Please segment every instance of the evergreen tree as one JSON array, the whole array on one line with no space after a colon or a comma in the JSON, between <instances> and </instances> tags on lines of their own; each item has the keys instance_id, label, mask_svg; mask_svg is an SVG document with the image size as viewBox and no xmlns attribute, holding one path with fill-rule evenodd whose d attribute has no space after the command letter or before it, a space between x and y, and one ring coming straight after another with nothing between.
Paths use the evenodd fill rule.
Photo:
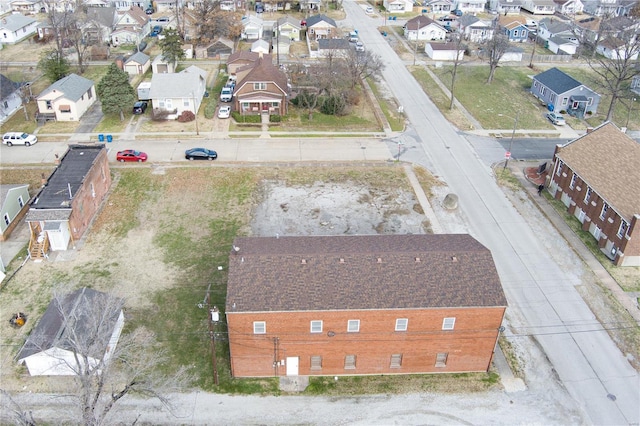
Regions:
<instances>
[{"instance_id":1,"label":"evergreen tree","mask_svg":"<svg viewBox=\"0 0 640 426\"><path fill-rule=\"evenodd\" d=\"M185 54L184 50L182 46L183 42L178 32L174 29L169 28L164 31L164 38L161 40L159 40L159 45L162 50L162 54L164 59L170 63L174 63L185 58Z\"/></svg>"},{"instance_id":2,"label":"evergreen tree","mask_svg":"<svg viewBox=\"0 0 640 426\"><path fill-rule=\"evenodd\" d=\"M70 67L69 63L64 56L60 54L57 50L51 50L46 52L45 52L38 63L38 68L42 70L46 78L52 83L53 83L70 74Z\"/></svg>"},{"instance_id":3,"label":"evergreen tree","mask_svg":"<svg viewBox=\"0 0 640 426\"><path fill-rule=\"evenodd\" d=\"M104 114L111 114L120 113L121 122L124 118L123 111L127 108L131 108L136 99L136 92L129 82L129 77L127 73L119 68L115 63L112 63L109 68L106 74L98 84L96 88L97 94L100 99L102 106L102 110Z\"/></svg>"}]
</instances>

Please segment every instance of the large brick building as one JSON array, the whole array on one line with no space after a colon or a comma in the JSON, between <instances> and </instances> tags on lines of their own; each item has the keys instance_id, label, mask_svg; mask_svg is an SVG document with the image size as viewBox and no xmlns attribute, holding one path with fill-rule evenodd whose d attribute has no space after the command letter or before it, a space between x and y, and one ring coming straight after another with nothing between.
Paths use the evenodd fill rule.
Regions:
<instances>
[{"instance_id":1,"label":"large brick building","mask_svg":"<svg viewBox=\"0 0 640 426\"><path fill-rule=\"evenodd\" d=\"M567 206L568 212L576 217L582 224L582 229L592 234L602 251L618 266L640 266L640 145L621 131L612 123L607 122L588 133L562 146L557 146L554 155L553 169L549 186L550 192Z\"/></svg>"},{"instance_id":2,"label":"large brick building","mask_svg":"<svg viewBox=\"0 0 640 426\"><path fill-rule=\"evenodd\" d=\"M256 377L290 375L355 375L485 371L489 368L506 306L506 301L490 251L469 235L380 235L358 236L253 237L237 238L230 256L228 289L226 306L232 373L235 377Z\"/></svg>"}]
</instances>

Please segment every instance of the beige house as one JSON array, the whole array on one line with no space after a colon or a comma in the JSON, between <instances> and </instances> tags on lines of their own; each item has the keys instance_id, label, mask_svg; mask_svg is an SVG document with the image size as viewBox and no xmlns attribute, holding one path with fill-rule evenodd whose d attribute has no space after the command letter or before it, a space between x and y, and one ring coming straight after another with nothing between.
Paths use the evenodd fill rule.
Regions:
<instances>
[{"instance_id":1,"label":"beige house","mask_svg":"<svg viewBox=\"0 0 640 426\"><path fill-rule=\"evenodd\" d=\"M37 97L38 113L38 118L42 119L62 121L78 121L82 116L93 104L96 100L96 95L94 83L90 80L75 74L71 74L55 82L46 89Z\"/></svg>"}]
</instances>

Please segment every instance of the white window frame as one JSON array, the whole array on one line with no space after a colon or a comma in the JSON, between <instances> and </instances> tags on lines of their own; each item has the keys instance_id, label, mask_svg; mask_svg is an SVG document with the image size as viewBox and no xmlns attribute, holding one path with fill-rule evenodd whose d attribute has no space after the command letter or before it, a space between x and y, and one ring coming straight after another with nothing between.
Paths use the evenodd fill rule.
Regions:
<instances>
[{"instance_id":1,"label":"white window frame","mask_svg":"<svg viewBox=\"0 0 640 426\"><path fill-rule=\"evenodd\" d=\"M590 186L587 186L586 193L585 191L584 203L588 203L591 197L592 190Z\"/></svg>"},{"instance_id":2,"label":"white window frame","mask_svg":"<svg viewBox=\"0 0 640 426\"><path fill-rule=\"evenodd\" d=\"M323 329L323 321L321 320L314 320L310 321L310 332L313 333L322 333Z\"/></svg>"},{"instance_id":3,"label":"white window frame","mask_svg":"<svg viewBox=\"0 0 640 426\"><path fill-rule=\"evenodd\" d=\"M407 331L408 327L408 319L406 318L400 318L396 319L395 327L395 331Z\"/></svg>"},{"instance_id":4,"label":"white window frame","mask_svg":"<svg viewBox=\"0 0 640 426\"><path fill-rule=\"evenodd\" d=\"M561 174L562 169L564 165L564 162L561 160L559 160L557 164L556 173L557 176L560 176Z\"/></svg>"},{"instance_id":5,"label":"white window frame","mask_svg":"<svg viewBox=\"0 0 640 426\"><path fill-rule=\"evenodd\" d=\"M438 353L437 352L436 357L435 367L440 368L446 367L446 365L448 357L448 353Z\"/></svg>"},{"instance_id":6,"label":"white window frame","mask_svg":"<svg viewBox=\"0 0 640 426\"><path fill-rule=\"evenodd\" d=\"M568 101L568 97L563 97L562 100L561 105L565 106L566 104L567 106Z\"/></svg>"},{"instance_id":7,"label":"white window frame","mask_svg":"<svg viewBox=\"0 0 640 426\"><path fill-rule=\"evenodd\" d=\"M455 326L456 317L446 317L444 319L443 317L442 330L453 330Z\"/></svg>"},{"instance_id":8,"label":"white window frame","mask_svg":"<svg viewBox=\"0 0 640 426\"><path fill-rule=\"evenodd\" d=\"M574 172L573 174L570 183L569 187L570 189L574 189L576 180L577 180L577 176Z\"/></svg>"},{"instance_id":9,"label":"white window frame","mask_svg":"<svg viewBox=\"0 0 640 426\"><path fill-rule=\"evenodd\" d=\"M254 321L253 324L253 334L266 334L266 322L264 321Z\"/></svg>"},{"instance_id":10,"label":"white window frame","mask_svg":"<svg viewBox=\"0 0 640 426\"><path fill-rule=\"evenodd\" d=\"M253 85L253 89L256 90L262 90L262 91L267 89L267 83L263 82L254 82Z\"/></svg>"},{"instance_id":11,"label":"white window frame","mask_svg":"<svg viewBox=\"0 0 640 426\"><path fill-rule=\"evenodd\" d=\"M622 220L619 227L617 234L617 235L619 238L623 238L626 234L628 231L629 227L628 223L624 220Z\"/></svg>"},{"instance_id":12,"label":"white window frame","mask_svg":"<svg viewBox=\"0 0 640 426\"><path fill-rule=\"evenodd\" d=\"M358 319L354 320L348 320L347 331L347 332L352 333L356 333L360 331L360 320Z\"/></svg>"},{"instance_id":13,"label":"white window frame","mask_svg":"<svg viewBox=\"0 0 640 426\"><path fill-rule=\"evenodd\" d=\"M599 218L602 220L606 220L606 216L609 206L606 202L604 202L602 208Z\"/></svg>"}]
</instances>

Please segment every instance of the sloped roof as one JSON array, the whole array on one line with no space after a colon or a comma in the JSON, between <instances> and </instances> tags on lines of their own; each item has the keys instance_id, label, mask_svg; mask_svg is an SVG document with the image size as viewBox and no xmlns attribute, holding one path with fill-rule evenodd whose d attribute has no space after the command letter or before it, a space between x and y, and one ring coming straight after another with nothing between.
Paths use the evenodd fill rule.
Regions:
<instances>
[{"instance_id":1,"label":"sloped roof","mask_svg":"<svg viewBox=\"0 0 640 426\"><path fill-rule=\"evenodd\" d=\"M150 93L149 95L151 99L172 98L184 98L196 93L200 85L200 81L204 78L200 72L184 70L179 73L154 73L152 76ZM189 68L198 68L194 66Z\"/></svg>"},{"instance_id":2,"label":"sloped roof","mask_svg":"<svg viewBox=\"0 0 640 426\"><path fill-rule=\"evenodd\" d=\"M558 20L553 18L544 18L539 22L539 26L544 26L550 33L555 34L566 32L571 32L571 26L567 23Z\"/></svg>"},{"instance_id":3,"label":"sloped roof","mask_svg":"<svg viewBox=\"0 0 640 426\"><path fill-rule=\"evenodd\" d=\"M293 27L297 28L298 30L301 29L300 20L296 19L291 16L288 15L284 17L277 20L277 26L280 27L286 24L288 24Z\"/></svg>"},{"instance_id":4,"label":"sloped roof","mask_svg":"<svg viewBox=\"0 0 640 426\"><path fill-rule=\"evenodd\" d=\"M55 90L61 92L64 96L66 98L74 102L78 100L94 85L93 81L80 76L76 74L71 74L66 76L52 84L37 96L41 97L50 93Z\"/></svg>"},{"instance_id":5,"label":"sloped roof","mask_svg":"<svg viewBox=\"0 0 640 426\"><path fill-rule=\"evenodd\" d=\"M260 54L256 52L246 51L234 51L229 57L227 61L228 64L239 60L244 61L255 62L260 58ZM271 55L264 55L265 57Z\"/></svg>"},{"instance_id":6,"label":"sloped roof","mask_svg":"<svg viewBox=\"0 0 640 426\"><path fill-rule=\"evenodd\" d=\"M455 42L448 42L446 43L428 43L434 51L454 51L458 50L458 52L466 50L461 46L458 47Z\"/></svg>"},{"instance_id":7,"label":"sloped roof","mask_svg":"<svg viewBox=\"0 0 640 426\"><path fill-rule=\"evenodd\" d=\"M30 17L25 16L21 14L17 13L4 16L0 20L0 28L4 28L8 30L13 32L25 27L37 21Z\"/></svg>"},{"instance_id":8,"label":"sloped roof","mask_svg":"<svg viewBox=\"0 0 640 426\"><path fill-rule=\"evenodd\" d=\"M87 20L86 24L91 25L95 23L108 28L113 28L116 20L116 7L87 7Z\"/></svg>"},{"instance_id":9,"label":"sloped roof","mask_svg":"<svg viewBox=\"0 0 640 426\"><path fill-rule=\"evenodd\" d=\"M4 99L8 97L20 88L20 83L14 82L4 75L0 73L0 99Z\"/></svg>"},{"instance_id":10,"label":"sloped roof","mask_svg":"<svg viewBox=\"0 0 640 426\"><path fill-rule=\"evenodd\" d=\"M333 26L333 27L337 27L336 23L333 19L326 16L327 15L320 14L319 15L315 15L311 16L306 19L307 23L307 27L311 27L323 21Z\"/></svg>"},{"instance_id":11,"label":"sloped roof","mask_svg":"<svg viewBox=\"0 0 640 426\"><path fill-rule=\"evenodd\" d=\"M542 84L557 94L561 94L583 85L581 83L562 71L554 67L535 76L534 75L534 80L538 80Z\"/></svg>"},{"instance_id":12,"label":"sloped roof","mask_svg":"<svg viewBox=\"0 0 640 426\"><path fill-rule=\"evenodd\" d=\"M71 340L74 334L98 338L91 347L91 353L85 354L100 359L104 356L112 334L108 332L109 327L113 330L116 324L123 305L122 300L115 303L109 303L110 295L85 287L63 296L59 302L56 298L51 302L33 330L17 356L18 362L34 354L56 347L67 350L72 350L74 346ZM96 309L104 309L109 306L113 311L104 316L109 319L107 326L99 336L91 335L96 331L89 326L96 323L91 318Z\"/></svg>"},{"instance_id":13,"label":"sloped roof","mask_svg":"<svg viewBox=\"0 0 640 426\"><path fill-rule=\"evenodd\" d=\"M258 59L255 63L242 68L242 70L251 69L238 84L237 93L238 89L248 83L257 82L272 82L277 85L284 94L288 94L287 78L285 74L276 66L272 62L271 55L266 55L263 57Z\"/></svg>"},{"instance_id":14,"label":"sloped roof","mask_svg":"<svg viewBox=\"0 0 640 426\"><path fill-rule=\"evenodd\" d=\"M526 25L526 18L523 16L519 15L515 16L511 15L503 15L498 18L498 20L500 25L506 28L511 28L516 24L515 26L519 25L518 24L522 25Z\"/></svg>"},{"instance_id":15,"label":"sloped roof","mask_svg":"<svg viewBox=\"0 0 640 426\"><path fill-rule=\"evenodd\" d=\"M487 307L506 306L507 302L490 251L471 236L463 234L432 235L374 235L340 236L266 237L250 237L236 238L233 245L239 250L230 255L227 295L227 313L240 312L411 309L462 307Z\"/></svg>"},{"instance_id":16,"label":"sloped roof","mask_svg":"<svg viewBox=\"0 0 640 426\"><path fill-rule=\"evenodd\" d=\"M458 20L459 24L463 27L469 26L476 23L480 21L481 20L477 17L473 15L469 14L463 14Z\"/></svg>"},{"instance_id":17,"label":"sloped roof","mask_svg":"<svg viewBox=\"0 0 640 426\"><path fill-rule=\"evenodd\" d=\"M630 223L634 214L640 214L640 158L640 144L622 132L612 123L606 122L592 131L562 146L556 155L576 173L614 209Z\"/></svg>"},{"instance_id":18,"label":"sloped roof","mask_svg":"<svg viewBox=\"0 0 640 426\"><path fill-rule=\"evenodd\" d=\"M414 31L418 30L427 26L431 24L434 24L441 28L444 31L446 31L442 25L432 19L427 17L428 16L420 15L409 20L405 25L407 30Z\"/></svg>"},{"instance_id":19,"label":"sloped roof","mask_svg":"<svg viewBox=\"0 0 640 426\"><path fill-rule=\"evenodd\" d=\"M30 210L27 214L27 221L32 220L33 209L70 209L70 203L84 182L85 178L93 166L96 159L105 148L104 145L69 145L69 148L62 158L58 166L49 177L46 184L35 197Z\"/></svg>"},{"instance_id":20,"label":"sloped roof","mask_svg":"<svg viewBox=\"0 0 640 426\"><path fill-rule=\"evenodd\" d=\"M143 64L147 63L150 59L150 57L144 53L142 52L137 52L129 57L125 62L125 64L127 64L131 62L134 62L139 64Z\"/></svg>"},{"instance_id":21,"label":"sloped roof","mask_svg":"<svg viewBox=\"0 0 640 426\"><path fill-rule=\"evenodd\" d=\"M144 26L148 22L149 18L141 7L133 6L130 9L122 12L118 12L119 16L118 19L128 14L139 26ZM132 24L134 23L129 23Z\"/></svg>"}]
</instances>

